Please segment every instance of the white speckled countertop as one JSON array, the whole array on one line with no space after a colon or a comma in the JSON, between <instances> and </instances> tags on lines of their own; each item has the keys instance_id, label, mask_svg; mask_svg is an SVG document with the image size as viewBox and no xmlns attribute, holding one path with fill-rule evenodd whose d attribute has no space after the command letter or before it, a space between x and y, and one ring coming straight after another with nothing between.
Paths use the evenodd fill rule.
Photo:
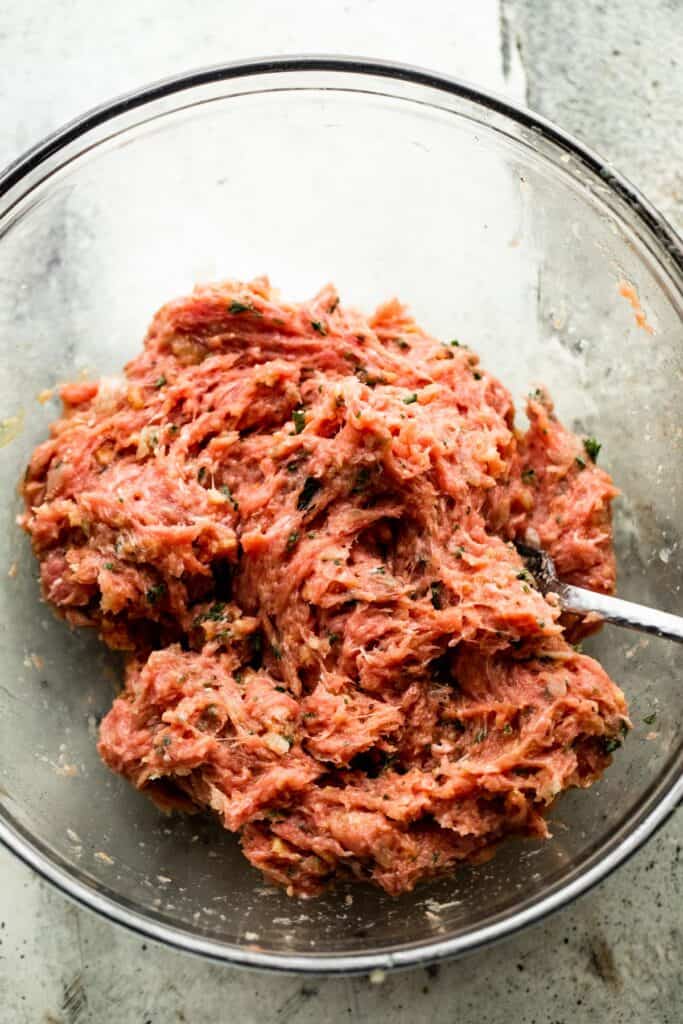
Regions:
<instances>
[{"instance_id":1,"label":"white speckled countertop","mask_svg":"<svg viewBox=\"0 0 683 1024\"><path fill-rule=\"evenodd\" d=\"M65 120L120 92L189 67L257 55L304 51L355 53L402 60L448 72L527 103L611 158L680 229L683 225L683 4L678 0L625 1L617 5L586 0L428 0L251 0L169 0L164 6L145 0L122 0L107 6L84 0L35 0L0 5L0 163L5 164ZM680 890L683 831L680 811L627 865L578 903L520 935L459 962L389 977L380 985L367 979L313 980L239 972L151 944L73 905L0 849L0 1024L165 1024L239 1020L249 1024L393 1020L398 1024L425 1017L437 1024L566 1024L590 1020L604 1024L678 1024L683 1015L683 904Z\"/></svg>"}]
</instances>

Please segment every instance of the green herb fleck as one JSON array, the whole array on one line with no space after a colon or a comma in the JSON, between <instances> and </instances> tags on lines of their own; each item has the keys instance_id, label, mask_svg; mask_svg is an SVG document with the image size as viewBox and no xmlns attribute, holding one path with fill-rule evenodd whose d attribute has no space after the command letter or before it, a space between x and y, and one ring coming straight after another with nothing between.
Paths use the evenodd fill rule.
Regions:
<instances>
[{"instance_id":1,"label":"green herb fleck","mask_svg":"<svg viewBox=\"0 0 683 1024\"><path fill-rule=\"evenodd\" d=\"M239 508L239 505L232 493L230 489L227 485L222 485L220 488L220 492L226 496L236 512Z\"/></svg>"},{"instance_id":2,"label":"green herb fleck","mask_svg":"<svg viewBox=\"0 0 683 1024\"><path fill-rule=\"evenodd\" d=\"M278 692L284 693L286 692L286 688L285 687L280 685L277 685L273 688Z\"/></svg>"},{"instance_id":3,"label":"green herb fleck","mask_svg":"<svg viewBox=\"0 0 683 1024\"><path fill-rule=\"evenodd\" d=\"M303 431L306 423L306 417L304 409L295 409L292 414L292 418L294 425L294 432L298 435Z\"/></svg>"},{"instance_id":4,"label":"green herb fleck","mask_svg":"<svg viewBox=\"0 0 683 1024\"><path fill-rule=\"evenodd\" d=\"M653 725L656 720L657 716L656 712L655 712L643 717L643 722L648 725Z\"/></svg>"},{"instance_id":5,"label":"green herb fleck","mask_svg":"<svg viewBox=\"0 0 683 1024\"><path fill-rule=\"evenodd\" d=\"M281 660L282 656L282 651L278 644L271 644L271 648L273 655L276 660Z\"/></svg>"},{"instance_id":6,"label":"green herb fleck","mask_svg":"<svg viewBox=\"0 0 683 1024\"><path fill-rule=\"evenodd\" d=\"M410 405L416 403L418 399L417 393L413 393L403 398L403 404Z\"/></svg>"},{"instance_id":7,"label":"green herb fleck","mask_svg":"<svg viewBox=\"0 0 683 1024\"><path fill-rule=\"evenodd\" d=\"M478 381L482 379L482 374L478 371L473 371L473 378Z\"/></svg>"},{"instance_id":8,"label":"green herb fleck","mask_svg":"<svg viewBox=\"0 0 683 1024\"><path fill-rule=\"evenodd\" d=\"M318 333L323 336L327 334L327 328L324 323L318 320L312 320L311 323L311 328Z\"/></svg>"},{"instance_id":9,"label":"green herb fleck","mask_svg":"<svg viewBox=\"0 0 683 1024\"><path fill-rule=\"evenodd\" d=\"M580 470L582 470L586 468L586 461L580 456L576 456L575 461Z\"/></svg>"},{"instance_id":10,"label":"green herb fleck","mask_svg":"<svg viewBox=\"0 0 683 1024\"><path fill-rule=\"evenodd\" d=\"M622 746L621 740L616 737L603 737L602 741L603 749L606 754L610 754Z\"/></svg>"},{"instance_id":11,"label":"green herb fleck","mask_svg":"<svg viewBox=\"0 0 683 1024\"><path fill-rule=\"evenodd\" d=\"M286 546L287 550L291 550L297 543L299 539L300 535L298 531L294 531L290 533L287 539Z\"/></svg>"},{"instance_id":12,"label":"green herb fleck","mask_svg":"<svg viewBox=\"0 0 683 1024\"><path fill-rule=\"evenodd\" d=\"M203 616L204 620L219 621L222 619L225 606L225 602L214 602Z\"/></svg>"},{"instance_id":13,"label":"green herb fleck","mask_svg":"<svg viewBox=\"0 0 683 1024\"><path fill-rule=\"evenodd\" d=\"M205 466L201 466L197 473L197 479L200 484L204 483L208 475L208 471Z\"/></svg>"},{"instance_id":14,"label":"green herb fleck","mask_svg":"<svg viewBox=\"0 0 683 1024\"><path fill-rule=\"evenodd\" d=\"M432 606L437 610L441 610L443 606L442 595L442 585L441 581L435 581L430 584Z\"/></svg>"},{"instance_id":15,"label":"green herb fleck","mask_svg":"<svg viewBox=\"0 0 683 1024\"><path fill-rule=\"evenodd\" d=\"M588 437L583 440L584 449L593 462L597 462L598 455L602 446L595 437Z\"/></svg>"},{"instance_id":16,"label":"green herb fleck","mask_svg":"<svg viewBox=\"0 0 683 1024\"><path fill-rule=\"evenodd\" d=\"M166 377L163 374L155 381L154 386L157 389L159 389L166 385L167 381Z\"/></svg>"},{"instance_id":17,"label":"green herb fleck","mask_svg":"<svg viewBox=\"0 0 683 1024\"><path fill-rule=\"evenodd\" d=\"M339 634L331 631L328 635L328 641L331 647L335 645L339 642L341 638Z\"/></svg>"},{"instance_id":18,"label":"green herb fleck","mask_svg":"<svg viewBox=\"0 0 683 1024\"><path fill-rule=\"evenodd\" d=\"M411 348L409 344L404 338L398 337L395 340L398 347L402 350L407 350Z\"/></svg>"},{"instance_id":19,"label":"green herb fleck","mask_svg":"<svg viewBox=\"0 0 683 1024\"><path fill-rule=\"evenodd\" d=\"M503 728L503 733L506 735L510 735L513 731L512 727L510 723L506 723Z\"/></svg>"},{"instance_id":20,"label":"green herb fleck","mask_svg":"<svg viewBox=\"0 0 683 1024\"><path fill-rule=\"evenodd\" d=\"M535 482L536 478L535 470L532 468L527 468L522 471L521 478L525 484L530 485Z\"/></svg>"},{"instance_id":21,"label":"green herb fleck","mask_svg":"<svg viewBox=\"0 0 683 1024\"><path fill-rule=\"evenodd\" d=\"M309 508L313 500L323 485L320 480L314 477L308 476L305 481L302 489L298 496L297 507L299 511L304 511Z\"/></svg>"},{"instance_id":22,"label":"green herb fleck","mask_svg":"<svg viewBox=\"0 0 683 1024\"><path fill-rule=\"evenodd\" d=\"M109 571L114 571L115 569L115 564L111 562L107 562L104 564L104 568Z\"/></svg>"},{"instance_id":23,"label":"green herb fleck","mask_svg":"<svg viewBox=\"0 0 683 1024\"><path fill-rule=\"evenodd\" d=\"M448 343L453 347L460 347L461 343L457 339L453 339Z\"/></svg>"},{"instance_id":24,"label":"green herb fleck","mask_svg":"<svg viewBox=\"0 0 683 1024\"><path fill-rule=\"evenodd\" d=\"M149 604L155 605L166 592L166 585L163 583L159 583L148 588L146 592L146 599Z\"/></svg>"},{"instance_id":25,"label":"green herb fleck","mask_svg":"<svg viewBox=\"0 0 683 1024\"><path fill-rule=\"evenodd\" d=\"M256 312L251 305L242 302L238 300L232 300L229 306L229 312L232 314L239 314L247 312Z\"/></svg>"}]
</instances>

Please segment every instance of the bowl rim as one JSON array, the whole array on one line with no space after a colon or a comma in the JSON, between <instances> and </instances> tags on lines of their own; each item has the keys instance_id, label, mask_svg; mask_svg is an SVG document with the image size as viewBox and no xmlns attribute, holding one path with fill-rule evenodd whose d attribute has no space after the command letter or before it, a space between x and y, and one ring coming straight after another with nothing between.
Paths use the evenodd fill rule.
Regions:
<instances>
[{"instance_id":1,"label":"bowl rim","mask_svg":"<svg viewBox=\"0 0 683 1024\"><path fill-rule=\"evenodd\" d=\"M608 855L570 881L525 908L457 937L418 942L408 948L365 953L314 954L269 953L190 933L131 909L74 877L21 829L12 825L0 811L0 843L74 901L145 937L213 960L272 971L335 975L420 966L473 951L504 938L564 906L608 876L666 822L683 798L683 773L670 782L670 788ZM98 126L132 110L180 92L235 78L304 71L348 73L386 78L424 86L465 99L531 129L578 160L596 175L631 208L643 225L649 229L679 271L683 273L683 240L662 214L630 182L598 154L539 114L461 79L403 63L370 58L319 54L315 55L287 55L248 59L203 67L155 81L95 107L63 125L9 164L0 174L0 199L54 154Z\"/></svg>"}]
</instances>

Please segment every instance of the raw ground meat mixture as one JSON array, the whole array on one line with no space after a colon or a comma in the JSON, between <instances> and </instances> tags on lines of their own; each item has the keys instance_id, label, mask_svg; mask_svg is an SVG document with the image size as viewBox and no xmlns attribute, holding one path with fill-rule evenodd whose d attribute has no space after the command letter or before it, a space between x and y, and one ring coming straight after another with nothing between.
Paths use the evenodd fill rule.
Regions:
<instances>
[{"instance_id":1,"label":"raw ground meat mixture","mask_svg":"<svg viewBox=\"0 0 683 1024\"><path fill-rule=\"evenodd\" d=\"M543 391L529 397L527 433L514 429L511 395L463 343L438 341L421 330L397 301L390 301L369 318L342 306L331 285L306 304L284 303L265 278L200 287L156 313L140 355L127 365L124 380L81 381L63 387L64 414L31 459L23 487L26 509L22 520L38 557L45 598L73 625L96 626L106 644L128 653L125 687L101 725L99 749L105 762L165 808L210 808L240 839L245 855L265 876L300 896L314 895L339 877L371 881L396 895L465 861L486 859L506 834L548 835L545 814L559 793L570 786L588 786L601 774L629 724L624 696L599 665L570 645L584 627L536 589L511 541L524 538L549 550L565 580L609 593L615 584L609 505L617 490L594 461L596 446L563 429Z\"/></svg>"}]
</instances>

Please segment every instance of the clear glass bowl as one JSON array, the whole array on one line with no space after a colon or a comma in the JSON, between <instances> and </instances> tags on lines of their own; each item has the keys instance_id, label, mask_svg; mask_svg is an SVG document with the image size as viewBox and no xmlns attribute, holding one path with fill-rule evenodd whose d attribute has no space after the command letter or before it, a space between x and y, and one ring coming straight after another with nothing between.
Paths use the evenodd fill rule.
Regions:
<instances>
[{"instance_id":1,"label":"clear glass bowl","mask_svg":"<svg viewBox=\"0 0 683 1024\"><path fill-rule=\"evenodd\" d=\"M357 887L302 904L267 886L242 858L235 839L204 817L164 819L148 800L100 765L95 745L97 722L110 705L120 671L93 634L71 632L40 602L33 556L16 523L16 486L30 452L57 413L56 398L39 403L38 394L80 374L113 374L137 349L155 307L201 280L268 273L287 296L305 297L332 278L346 301L367 309L397 293L434 334L467 340L519 398L539 381L549 385L563 420L603 442L601 458L624 491L615 514L621 595L681 612L682 540L683 257L679 239L633 188L585 148L541 120L462 84L409 68L334 59L283 59L209 69L156 85L92 112L47 140L6 171L0 182L0 474L3 489L0 535L0 838L36 869L80 901L152 937L234 963L332 973L421 963L464 951L513 931L587 889L627 856L665 819L682 795L681 647L608 627L588 645L629 696L635 728L599 785L563 796L551 812L552 842L510 841L492 861L398 899ZM654 335L640 328L619 287L623 280L635 285Z\"/></svg>"}]
</instances>

